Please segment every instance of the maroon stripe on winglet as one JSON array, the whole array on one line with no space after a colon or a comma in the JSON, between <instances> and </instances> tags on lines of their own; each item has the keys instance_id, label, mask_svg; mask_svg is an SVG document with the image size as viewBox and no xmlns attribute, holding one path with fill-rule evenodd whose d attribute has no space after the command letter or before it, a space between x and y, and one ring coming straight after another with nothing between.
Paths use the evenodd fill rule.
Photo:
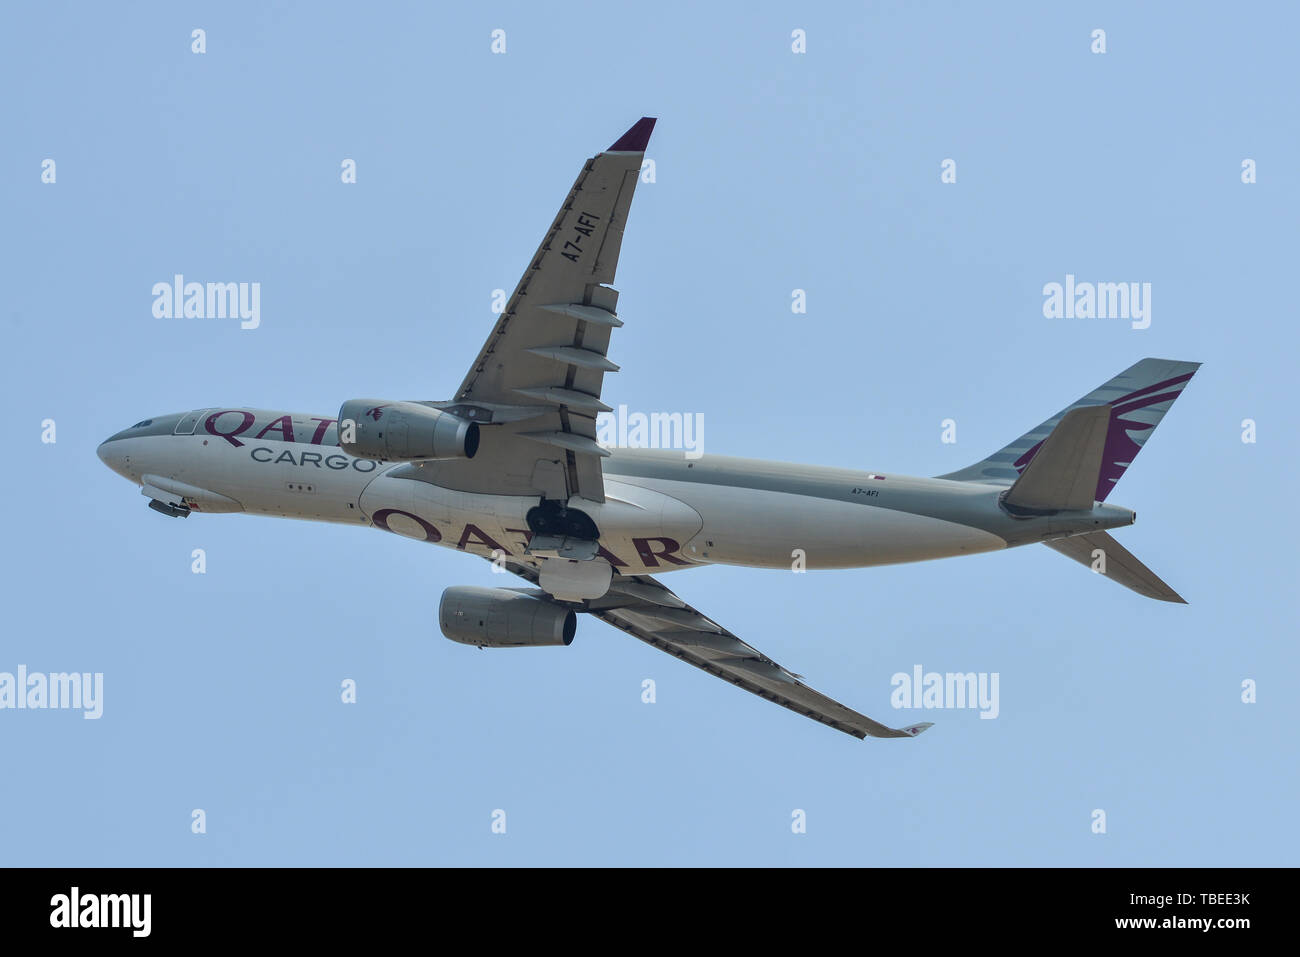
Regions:
<instances>
[{"instance_id":1,"label":"maroon stripe on winglet","mask_svg":"<svg viewBox=\"0 0 1300 957\"><path fill-rule=\"evenodd\" d=\"M619 151L638 152L644 151L648 143L657 119L653 117L644 117L639 120L610 147L607 152Z\"/></svg>"}]
</instances>

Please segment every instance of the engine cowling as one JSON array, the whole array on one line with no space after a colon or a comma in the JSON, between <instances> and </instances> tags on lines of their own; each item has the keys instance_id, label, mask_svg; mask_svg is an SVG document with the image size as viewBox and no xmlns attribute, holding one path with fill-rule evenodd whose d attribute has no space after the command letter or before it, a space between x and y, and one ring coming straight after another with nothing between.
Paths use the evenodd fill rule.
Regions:
<instances>
[{"instance_id":1,"label":"engine cowling","mask_svg":"<svg viewBox=\"0 0 1300 957\"><path fill-rule=\"evenodd\" d=\"M340 447L350 455L363 459L397 461L473 458L479 445L479 428L477 424L443 411L413 402L392 402L368 399L354 399L343 403L338 414Z\"/></svg>"},{"instance_id":2,"label":"engine cowling","mask_svg":"<svg viewBox=\"0 0 1300 957\"><path fill-rule=\"evenodd\" d=\"M571 609L523 591L467 586L457 586L445 590L440 603L439 616L442 633L451 640L481 647L514 647L570 645L576 633L576 615Z\"/></svg>"}]
</instances>

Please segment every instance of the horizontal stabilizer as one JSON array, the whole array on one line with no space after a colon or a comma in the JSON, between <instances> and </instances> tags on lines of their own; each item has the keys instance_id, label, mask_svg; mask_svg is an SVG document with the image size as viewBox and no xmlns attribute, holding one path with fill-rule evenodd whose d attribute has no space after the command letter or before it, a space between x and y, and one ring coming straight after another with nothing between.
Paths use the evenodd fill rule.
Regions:
<instances>
[{"instance_id":1,"label":"horizontal stabilizer","mask_svg":"<svg viewBox=\"0 0 1300 957\"><path fill-rule=\"evenodd\" d=\"M1044 441L1004 498L1002 503L1009 507L1036 511L1087 510L1093 506L1112 409L1108 404L1074 409L1066 413Z\"/></svg>"},{"instance_id":2,"label":"horizontal stabilizer","mask_svg":"<svg viewBox=\"0 0 1300 957\"><path fill-rule=\"evenodd\" d=\"M1098 573L1144 596L1163 601L1186 604L1185 600L1105 531L1101 531L1044 542L1047 546L1091 568L1097 567ZM1095 555L1099 550L1103 555Z\"/></svg>"}]
</instances>

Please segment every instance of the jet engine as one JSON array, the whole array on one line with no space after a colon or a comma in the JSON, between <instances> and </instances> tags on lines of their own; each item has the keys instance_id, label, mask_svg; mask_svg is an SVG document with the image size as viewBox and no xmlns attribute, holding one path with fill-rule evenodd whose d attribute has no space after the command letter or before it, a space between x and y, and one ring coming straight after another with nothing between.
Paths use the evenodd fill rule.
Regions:
<instances>
[{"instance_id":1,"label":"jet engine","mask_svg":"<svg viewBox=\"0 0 1300 957\"><path fill-rule=\"evenodd\" d=\"M576 615L572 610L526 590L502 589L466 586L445 589L440 603L439 616L442 633L451 640L481 647L514 647L570 645L576 631Z\"/></svg>"},{"instance_id":2,"label":"jet engine","mask_svg":"<svg viewBox=\"0 0 1300 957\"><path fill-rule=\"evenodd\" d=\"M396 461L473 458L479 445L479 425L452 414L414 402L385 402L381 400L355 399L343 403L338 415L340 447L351 456L364 459Z\"/></svg>"}]
</instances>

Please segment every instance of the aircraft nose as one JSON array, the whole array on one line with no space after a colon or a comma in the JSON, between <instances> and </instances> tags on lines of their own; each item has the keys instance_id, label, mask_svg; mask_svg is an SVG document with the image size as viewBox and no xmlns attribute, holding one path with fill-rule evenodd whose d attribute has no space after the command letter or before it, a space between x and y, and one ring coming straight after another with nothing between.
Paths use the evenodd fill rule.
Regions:
<instances>
[{"instance_id":1,"label":"aircraft nose","mask_svg":"<svg viewBox=\"0 0 1300 957\"><path fill-rule=\"evenodd\" d=\"M112 437L99 444L95 452L103 463L116 473L129 478L128 469L129 458L123 450L123 443Z\"/></svg>"}]
</instances>

